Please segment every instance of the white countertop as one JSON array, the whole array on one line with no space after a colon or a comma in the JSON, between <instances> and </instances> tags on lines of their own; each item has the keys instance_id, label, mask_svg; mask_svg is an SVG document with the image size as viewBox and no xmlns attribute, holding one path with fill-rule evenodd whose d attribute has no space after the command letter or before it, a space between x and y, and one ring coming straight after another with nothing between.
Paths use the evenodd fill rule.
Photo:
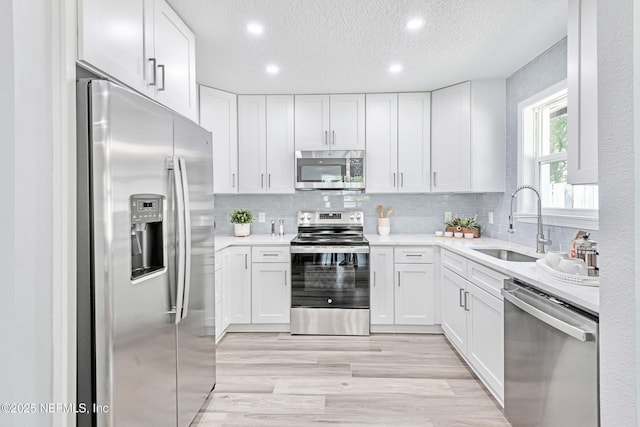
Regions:
<instances>
[{"instance_id":1,"label":"white countertop","mask_svg":"<svg viewBox=\"0 0 640 427\"><path fill-rule=\"evenodd\" d=\"M471 249L475 247L509 249L535 257L542 257L533 248L497 239L487 238L470 239L458 238L437 237L426 234L400 234L384 236L374 234L366 236L372 246L425 245L435 245L452 251L504 274L521 280L541 290L572 303L590 312L599 313L599 288L574 284L570 284L550 278L539 270L535 263L504 261Z\"/></svg>"},{"instance_id":2,"label":"white countertop","mask_svg":"<svg viewBox=\"0 0 640 427\"><path fill-rule=\"evenodd\" d=\"M566 283L550 278L543 273L539 271L535 263L505 261L473 250L474 247L510 249L536 257L540 257L533 248L497 239L487 238L467 239L459 238L436 237L431 234L395 234L384 236L373 234L365 235L371 246L433 245L448 249L470 259L504 274L521 280L539 289L594 313L599 313L599 288ZM214 237L216 252L230 246L283 245L288 245L297 234L289 234L273 237L269 234L253 234L247 237L237 237L226 235Z\"/></svg>"},{"instance_id":3,"label":"white countertop","mask_svg":"<svg viewBox=\"0 0 640 427\"><path fill-rule=\"evenodd\" d=\"M215 235L215 250L218 251L226 248L230 246L270 246L289 245L292 239L296 237L296 234L286 234L283 236L272 236L269 234L252 234L246 237L237 237L230 235Z\"/></svg>"}]
</instances>

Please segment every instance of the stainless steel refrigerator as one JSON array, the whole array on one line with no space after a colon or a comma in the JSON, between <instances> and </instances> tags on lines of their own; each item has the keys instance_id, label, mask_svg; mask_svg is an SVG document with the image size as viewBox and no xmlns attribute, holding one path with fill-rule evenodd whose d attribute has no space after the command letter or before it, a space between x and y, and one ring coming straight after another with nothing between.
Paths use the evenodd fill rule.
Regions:
<instances>
[{"instance_id":1,"label":"stainless steel refrigerator","mask_svg":"<svg viewBox=\"0 0 640 427\"><path fill-rule=\"evenodd\" d=\"M194 123L164 107L127 89L103 80L82 80L77 84L78 186L78 426L189 426L215 384L214 244L212 134Z\"/></svg>"}]
</instances>

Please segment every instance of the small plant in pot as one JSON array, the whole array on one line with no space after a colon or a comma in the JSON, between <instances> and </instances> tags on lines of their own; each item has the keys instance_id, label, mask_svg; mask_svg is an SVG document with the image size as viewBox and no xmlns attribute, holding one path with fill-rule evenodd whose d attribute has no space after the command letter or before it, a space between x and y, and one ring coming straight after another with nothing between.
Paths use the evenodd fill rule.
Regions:
<instances>
[{"instance_id":1,"label":"small plant in pot","mask_svg":"<svg viewBox=\"0 0 640 427\"><path fill-rule=\"evenodd\" d=\"M460 218L456 216L446 222L446 231L469 233L473 234L475 238L480 237L480 226L477 221L477 215L473 217L464 217Z\"/></svg>"},{"instance_id":2,"label":"small plant in pot","mask_svg":"<svg viewBox=\"0 0 640 427\"><path fill-rule=\"evenodd\" d=\"M249 236L250 232L250 225L253 221L253 215L251 211L244 209L239 209L233 211L230 216L231 221L234 225L234 235L238 237L244 237Z\"/></svg>"}]
</instances>

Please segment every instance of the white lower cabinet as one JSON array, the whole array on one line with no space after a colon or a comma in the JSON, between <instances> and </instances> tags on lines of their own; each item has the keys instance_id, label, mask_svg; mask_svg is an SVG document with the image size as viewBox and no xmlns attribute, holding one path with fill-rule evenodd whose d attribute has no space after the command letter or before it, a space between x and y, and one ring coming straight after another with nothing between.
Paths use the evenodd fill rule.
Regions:
<instances>
[{"instance_id":1,"label":"white lower cabinet","mask_svg":"<svg viewBox=\"0 0 640 427\"><path fill-rule=\"evenodd\" d=\"M371 266L371 325L412 325L419 326L435 324L435 308L432 247L408 247L404 246L395 248L387 247L372 247L370 252Z\"/></svg>"},{"instance_id":2,"label":"white lower cabinet","mask_svg":"<svg viewBox=\"0 0 640 427\"><path fill-rule=\"evenodd\" d=\"M252 276L251 271L252 266L251 259L251 247L228 247L228 267L229 309L229 324L251 324L251 280Z\"/></svg>"},{"instance_id":3,"label":"white lower cabinet","mask_svg":"<svg viewBox=\"0 0 640 427\"><path fill-rule=\"evenodd\" d=\"M476 276L472 275L463 277L451 270L450 264L443 261L441 272L441 324L445 335L478 375L483 382L492 392L498 401L503 405L504 389L504 366L503 301L491 293L489 289L483 289L485 281L475 284L466 278L476 281ZM484 267L483 273L494 277L497 283L505 276ZM470 271L476 271L477 264L465 259ZM459 258L459 255L443 251L442 260L448 254L454 258Z\"/></svg>"},{"instance_id":4,"label":"white lower cabinet","mask_svg":"<svg viewBox=\"0 0 640 427\"><path fill-rule=\"evenodd\" d=\"M277 262L284 254L288 259L289 248L274 248L270 252L269 248L262 248L254 247L252 256L256 260L260 258L261 262L254 262L252 266L252 323L286 324L290 323L291 277L290 262ZM270 262L272 258L275 262Z\"/></svg>"}]
</instances>

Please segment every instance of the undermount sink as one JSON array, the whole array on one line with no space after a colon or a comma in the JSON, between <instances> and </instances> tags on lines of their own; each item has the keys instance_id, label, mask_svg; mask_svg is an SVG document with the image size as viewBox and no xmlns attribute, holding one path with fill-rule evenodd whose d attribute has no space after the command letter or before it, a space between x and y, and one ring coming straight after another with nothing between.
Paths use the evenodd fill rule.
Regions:
<instances>
[{"instance_id":1,"label":"undermount sink","mask_svg":"<svg viewBox=\"0 0 640 427\"><path fill-rule=\"evenodd\" d=\"M517 252L509 250L503 249L476 248L475 248L472 249L482 253L502 260L514 262L536 262L537 258Z\"/></svg>"}]
</instances>

